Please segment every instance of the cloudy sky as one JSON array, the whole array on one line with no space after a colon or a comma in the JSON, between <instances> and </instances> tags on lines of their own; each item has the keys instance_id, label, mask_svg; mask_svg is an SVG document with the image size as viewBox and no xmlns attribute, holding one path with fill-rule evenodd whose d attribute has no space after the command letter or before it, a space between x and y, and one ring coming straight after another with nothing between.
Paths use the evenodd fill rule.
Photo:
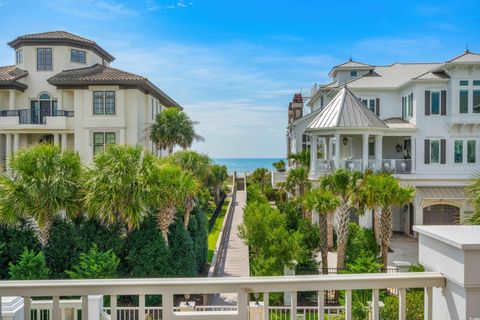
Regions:
<instances>
[{"instance_id":1,"label":"cloudy sky","mask_svg":"<svg viewBox=\"0 0 480 320\"><path fill-rule=\"evenodd\" d=\"M396 62L444 61L463 52L467 44L471 51L480 52L479 1L350 1L216 0L144 0L132 1L52 0L46 1L0 0L0 65L14 64L14 52L5 43L22 34L58 30L65 30L94 40L117 58L112 66L146 76L182 105L192 118L200 122L196 129L207 140L193 147L214 157L279 157L285 154L286 105L296 91L307 93L314 83L324 83L328 81L327 73L333 65L344 62L351 56L358 61L378 65Z\"/></svg>"}]
</instances>

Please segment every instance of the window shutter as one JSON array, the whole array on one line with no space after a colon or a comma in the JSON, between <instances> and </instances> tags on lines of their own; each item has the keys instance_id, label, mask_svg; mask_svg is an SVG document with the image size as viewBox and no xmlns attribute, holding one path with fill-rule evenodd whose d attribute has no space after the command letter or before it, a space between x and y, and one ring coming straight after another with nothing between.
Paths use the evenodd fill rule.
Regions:
<instances>
[{"instance_id":1,"label":"window shutter","mask_svg":"<svg viewBox=\"0 0 480 320\"><path fill-rule=\"evenodd\" d=\"M380 116L380 98L376 98L376 106L375 111L376 109L376 115L379 116Z\"/></svg>"},{"instance_id":2,"label":"window shutter","mask_svg":"<svg viewBox=\"0 0 480 320\"><path fill-rule=\"evenodd\" d=\"M405 97L402 97L402 118L405 119L406 117L406 113L405 115L406 111L406 104L405 99L406 101Z\"/></svg>"},{"instance_id":3,"label":"window shutter","mask_svg":"<svg viewBox=\"0 0 480 320\"><path fill-rule=\"evenodd\" d=\"M442 164L446 164L446 139L441 139L440 142L440 153L441 151L440 162Z\"/></svg>"},{"instance_id":4,"label":"window shutter","mask_svg":"<svg viewBox=\"0 0 480 320\"><path fill-rule=\"evenodd\" d=\"M446 115L446 110L447 98L447 94L446 90L442 90L441 93L441 115Z\"/></svg>"},{"instance_id":5,"label":"window shutter","mask_svg":"<svg viewBox=\"0 0 480 320\"><path fill-rule=\"evenodd\" d=\"M430 115L430 91L425 91L425 115Z\"/></svg>"},{"instance_id":6,"label":"window shutter","mask_svg":"<svg viewBox=\"0 0 480 320\"><path fill-rule=\"evenodd\" d=\"M426 164L430 164L430 141L429 139L425 139L424 142L424 163Z\"/></svg>"}]
</instances>

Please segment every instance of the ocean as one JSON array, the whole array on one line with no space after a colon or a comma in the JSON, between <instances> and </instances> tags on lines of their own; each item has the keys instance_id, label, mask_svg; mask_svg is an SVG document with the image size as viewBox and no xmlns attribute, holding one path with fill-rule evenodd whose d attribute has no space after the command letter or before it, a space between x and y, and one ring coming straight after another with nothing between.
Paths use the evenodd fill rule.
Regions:
<instances>
[{"instance_id":1,"label":"ocean","mask_svg":"<svg viewBox=\"0 0 480 320\"><path fill-rule=\"evenodd\" d=\"M288 161L283 158L213 158L214 162L217 164L226 165L229 173L231 173L235 171L240 172L245 172L245 171L249 172L253 171L258 168L266 168L270 170L273 169L273 163L283 159L286 163Z\"/></svg>"}]
</instances>

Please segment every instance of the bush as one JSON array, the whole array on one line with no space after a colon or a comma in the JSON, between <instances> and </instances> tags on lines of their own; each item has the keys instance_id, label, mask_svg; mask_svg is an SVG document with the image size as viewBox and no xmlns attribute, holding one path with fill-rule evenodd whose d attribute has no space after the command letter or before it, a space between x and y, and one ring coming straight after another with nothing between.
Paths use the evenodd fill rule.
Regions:
<instances>
[{"instance_id":1,"label":"bush","mask_svg":"<svg viewBox=\"0 0 480 320\"><path fill-rule=\"evenodd\" d=\"M352 264L361 256L371 256L377 259L379 250L375 238L375 236L372 230L367 229L360 227L358 224L352 223L349 226L349 230L347 243L346 256L346 264Z\"/></svg>"},{"instance_id":2,"label":"bush","mask_svg":"<svg viewBox=\"0 0 480 320\"><path fill-rule=\"evenodd\" d=\"M107 226L95 219L85 219L81 218L74 221L75 228L79 242L80 252L85 253L89 251L95 243L99 251L105 251L112 250L117 257L120 257L123 253L125 243L124 230L120 224L112 225Z\"/></svg>"},{"instance_id":3,"label":"bush","mask_svg":"<svg viewBox=\"0 0 480 320\"><path fill-rule=\"evenodd\" d=\"M424 319L424 294L423 290L408 290L406 296L406 318L410 320L420 320ZM399 319L399 304L397 296L388 296L383 300L384 304L384 307L380 309L380 319Z\"/></svg>"},{"instance_id":4,"label":"bush","mask_svg":"<svg viewBox=\"0 0 480 320\"><path fill-rule=\"evenodd\" d=\"M207 261L208 249L208 237L207 222L204 214L202 210L195 208L191 217L188 228L191 238L192 238L197 266L197 272L199 273L203 272L205 265Z\"/></svg>"},{"instance_id":5,"label":"bush","mask_svg":"<svg viewBox=\"0 0 480 320\"><path fill-rule=\"evenodd\" d=\"M35 232L27 223L23 223L18 226L12 226L0 225L0 278L4 279L8 278L8 274L9 264L11 263L16 264L23 252L27 249L37 252L40 251L41 247Z\"/></svg>"},{"instance_id":6,"label":"bush","mask_svg":"<svg viewBox=\"0 0 480 320\"><path fill-rule=\"evenodd\" d=\"M189 277L197 275L197 265L194 249L194 244L188 232L184 227L179 218L175 223L170 226L169 239L170 256L175 258L170 262L174 272L174 276L179 277Z\"/></svg>"},{"instance_id":7,"label":"bush","mask_svg":"<svg viewBox=\"0 0 480 320\"><path fill-rule=\"evenodd\" d=\"M120 261L112 250L104 251L106 252L99 251L95 243L87 253L82 253L80 256L80 261L78 265L76 265L72 271L66 271L66 274L73 279L111 279L116 277L117 273L117 269Z\"/></svg>"},{"instance_id":8,"label":"bush","mask_svg":"<svg viewBox=\"0 0 480 320\"><path fill-rule=\"evenodd\" d=\"M43 253L41 252L36 253L32 250L25 249L20 258L16 264L10 263L9 266L9 278L12 280L35 280L48 279L49 271L47 267Z\"/></svg>"},{"instance_id":9,"label":"bush","mask_svg":"<svg viewBox=\"0 0 480 320\"><path fill-rule=\"evenodd\" d=\"M172 259L169 250L164 241L161 233L157 228L157 224L156 217L150 216L143 221L139 228L134 230L128 235L126 245L126 255L123 268L123 273L127 276L139 278L156 277L168 277L173 276Z\"/></svg>"}]
</instances>

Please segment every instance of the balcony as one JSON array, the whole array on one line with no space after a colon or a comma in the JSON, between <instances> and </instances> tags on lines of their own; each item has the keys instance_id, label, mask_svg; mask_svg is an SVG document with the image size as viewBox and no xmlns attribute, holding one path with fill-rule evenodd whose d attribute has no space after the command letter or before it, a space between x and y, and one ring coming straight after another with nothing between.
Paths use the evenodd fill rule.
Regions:
<instances>
[{"instance_id":1,"label":"balcony","mask_svg":"<svg viewBox=\"0 0 480 320\"><path fill-rule=\"evenodd\" d=\"M19 109L17 110L0 110L0 127L3 128L12 129L19 125L23 126L32 126L33 128L40 125L47 126L50 128L61 129L65 129L73 125L74 111L64 110L46 110Z\"/></svg>"},{"instance_id":2,"label":"balcony","mask_svg":"<svg viewBox=\"0 0 480 320\"><path fill-rule=\"evenodd\" d=\"M412 159L391 159L373 160L369 160L365 167L362 159L349 159L340 161L338 168L337 167L334 160L317 160L317 172L320 173L325 174L334 172L337 169L342 168L350 170L360 171L368 169L375 171L379 171L388 172L394 174L412 174Z\"/></svg>"}]
</instances>

